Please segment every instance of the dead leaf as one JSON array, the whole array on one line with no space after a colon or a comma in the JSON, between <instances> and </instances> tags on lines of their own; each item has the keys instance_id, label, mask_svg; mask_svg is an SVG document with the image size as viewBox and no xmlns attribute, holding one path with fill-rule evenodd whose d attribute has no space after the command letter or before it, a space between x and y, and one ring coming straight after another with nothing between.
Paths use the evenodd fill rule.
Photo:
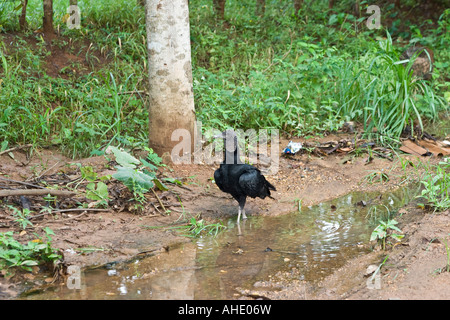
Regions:
<instances>
[{"instance_id":1,"label":"dead leaf","mask_svg":"<svg viewBox=\"0 0 450 320\"><path fill-rule=\"evenodd\" d=\"M450 151L446 150L431 142L430 142L422 140L417 142L419 143L419 145L425 148L434 155L436 156L443 155L449 155L450 153Z\"/></svg>"},{"instance_id":2,"label":"dead leaf","mask_svg":"<svg viewBox=\"0 0 450 320\"><path fill-rule=\"evenodd\" d=\"M410 140L405 140L400 148L400 150L406 153L413 154L413 155L422 156L427 154L428 152L427 150L419 146Z\"/></svg>"}]
</instances>

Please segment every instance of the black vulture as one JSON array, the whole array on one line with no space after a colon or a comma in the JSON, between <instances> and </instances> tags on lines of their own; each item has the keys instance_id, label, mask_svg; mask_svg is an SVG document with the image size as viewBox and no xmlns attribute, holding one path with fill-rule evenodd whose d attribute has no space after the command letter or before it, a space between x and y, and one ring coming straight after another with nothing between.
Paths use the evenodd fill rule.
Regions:
<instances>
[{"instance_id":1,"label":"black vulture","mask_svg":"<svg viewBox=\"0 0 450 320\"><path fill-rule=\"evenodd\" d=\"M219 168L215 171L214 176L215 182L221 191L231 194L239 204L238 216L237 221L239 224L241 212L244 220L246 218L244 206L246 202L246 198L250 197L254 198L258 197L263 199L268 196L272 198L270 190L276 191L275 187L269 183L257 168L251 165L242 163L240 159L237 136L235 132L229 129L224 132L220 135L215 137L224 138L224 159Z\"/></svg>"}]
</instances>

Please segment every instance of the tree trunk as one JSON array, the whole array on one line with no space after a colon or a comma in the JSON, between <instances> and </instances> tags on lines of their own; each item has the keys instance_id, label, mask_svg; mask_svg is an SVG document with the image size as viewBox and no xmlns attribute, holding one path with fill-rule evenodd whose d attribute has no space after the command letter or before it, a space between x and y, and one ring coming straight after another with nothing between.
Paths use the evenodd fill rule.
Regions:
<instances>
[{"instance_id":1,"label":"tree trunk","mask_svg":"<svg viewBox=\"0 0 450 320\"><path fill-rule=\"evenodd\" d=\"M355 0L354 8L354 12L356 17L360 17L360 2L359 0Z\"/></svg>"},{"instance_id":2,"label":"tree trunk","mask_svg":"<svg viewBox=\"0 0 450 320\"><path fill-rule=\"evenodd\" d=\"M43 33L47 36L52 37L54 33L53 22L53 0L43 0L43 9L44 13L43 18Z\"/></svg>"},{"instance_id":3,"label":"tree trunk","mask_svg":"<svg viewBox=\"0 0 450 320\"><path fill-rule=\"evenodd\" d=\"M257 0L255 14L259 16L264 16L265 12L265 0Z\"/></svg>"},{"instance_id":4,"label":"tree trunk","mask_svg":"<svg viewBox=\"0 0 450 320\"><path fill-rule=\"evenodd\" d=\"M303 2L303 0L294 0L294 3L295 15L298 15L298 11L302 8Z\"/></svg>"},{"instance_id":5,"label":"tree trunk","mask_svg":"<svg viewBox=\"0 0 450 320\"><path fill-rule=\"evenodd\" d=\"M146 22L149 69L149 145L155 152L161 156L166 152L171 152L178 143L171 140L175 130L180 129L189 133L189 137L184 136L183 140L190 138L189 147L193 146L193 139L196 126L195 117L191 60L190 33L188 0L147 0L146 11Z\"/></svg>"},{"instance_id":6,"label":"tree trunk","mask_svg":"<svg viewBox=\"0 0 450 320\"><path fill-rule=\"evenodd\" d=\"M27 26L26 15L26 10L28 2L28 0L23 0L22 3L22 10L21 15L19 19L19 24L20 30L25 30Z\"/></svg>"},{"instance_id":7,"label":"tree trunk","mask_svg":"<svg viewBox=\"0 0 450 320\"><path fill-rule=\"evenodd\" d=\"M223 20L224 18L225 6L226 0L213 0L214 7L216 12L216 14L218 18Z\"/></svg>"}]
</instances>

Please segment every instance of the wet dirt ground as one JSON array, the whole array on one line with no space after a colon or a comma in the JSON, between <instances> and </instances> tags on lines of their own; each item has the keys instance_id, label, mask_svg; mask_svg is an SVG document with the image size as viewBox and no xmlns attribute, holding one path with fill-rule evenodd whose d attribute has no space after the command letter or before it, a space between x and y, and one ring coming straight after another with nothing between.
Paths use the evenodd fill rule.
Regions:
<instances>
[{"instance_id":1,"label":"wet dirt ground","mask_svg":"<svg viewBox=\"0 0 450 320\"><path fill-rule=\"evenodd\" d=\"M183 186L171 186L171 190L158 194L171 212L168 216L158 212L158 205L154 198L149 198L149 203L142 212L135 212L124 204L108 211L65 212L33 218L33 228L22 234L20 240L29 241L35 238L34 232L41 233L43 227L48 226L54 231L53 246L61 249L66 264L84 267L100 266L113 261L124 261L139 256L161 254L191 240L168 228L147 228L179 223L183 217L195 216L210 222L224 221L237 215L237 204L231 197L219 191L212 180L216 165L172 165L166 173L183 181ZM450 272L436 272L446 264L446 252L443 240L450 232L450 218L448 212L436 214L427 213L411 204L403 209L403 214L397 219L405 237L400 244L386 250L370 250L347 262L332 273L314 284L301 280L301 270L295 267L286 271L280 271L255 283L253 288L243 288L234 298L264 297L271 299L450 299ZM275 199L249 199L245 208L248 216L276 217L297 211L300 199L303 208L343 196L354 191L387 191L405 187L403 180L414 173L413 167L408 165L406 173L398 160L391 161L376 157L367 163L367 152L357 157L344 153L334 153L326 157L304 154L280 158L279 172L266 178L278 188L273 195ZM1 177L22 181L36 177L51 177L59 172L76 175L69 163L80 163L84 166L92 166L99 176L114 172L104 157L96 157L73 161L52 150L39 150L28 159L25 151L14 151L14 160L6 154L1 155L0 169ZM39 278L39 269L33 274L24 274L11 279L0 278L0 299L14 298L20 286L13 281ZM368 289L366 271L369 265L381 265L387 254L388 258L381 269L381 288ZM1 233L15 228L11 224L10 213L2 210L0 214ZM366 178L374 172L385 172L390 179L381 183L369 183ZM435 162L439 159L419 158L405 155L405 160ZM325 141L339 139L343 136L328 136L318 140ZM279 152L289 141L281 140ZM15 199L2 199L12 205ZM78 201L87 200L79 196Z\"/></svg>"}]
</instances>

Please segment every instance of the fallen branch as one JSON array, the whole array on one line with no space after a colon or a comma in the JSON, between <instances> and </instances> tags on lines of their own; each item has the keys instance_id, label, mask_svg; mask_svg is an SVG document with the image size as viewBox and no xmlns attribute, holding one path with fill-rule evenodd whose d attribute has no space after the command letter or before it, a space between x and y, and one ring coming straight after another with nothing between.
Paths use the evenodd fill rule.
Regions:
<instances>
[{"instance_id":1,"label":"fallen branch","mask_svg":"<svg viewBox=\"0 0 450 320\"><path fill-rule=\"evenodd\" d=\"M49 168L43 171L37 177L33 178L34 180L38 180L40 178L46 173L52 169L61 162L59 161L56 162L56 163ZM26 180L30 180L32 179L28 179Z\"/></svg>"},{"instance_id":2,"label":"fallen branch","mask_svg":"<svg viewBox=\"0 0 450 320\"><path fill-rule=\"evenodd\" d=\"M91 208L70 208L68 209L62 209L52 210L51 214L52 213L70 212L75 211L91 211L102 212L106 212L113 211L109 209Z\"/></svg>"},{"instance_id":3,"label":"fallen branch","mask_svg":"<svg viewBox=\"0 0 450 320\"><path fill-rule=\"evenodd\" d=\"M39 217L50 214L66 212L83 211L88 211L105 212L112 211L108 209L90 208L71 208L69 209L59 209L50 211L40 214L35 215L30 217L30 219L36 218Z\"/></svg>"},{"instance_id":4,"label":"fallen branch","mask_svg":"<svg viewBox=\"0 0 450 320\"><path fill-rule=\"evenodd\" d=\"M48 195L64 197L70 197L76 195L76 192L70 191L57 190L47 189L18 189L14 190L4 190L0 191L0 197L15 196L25 195L32 196L43 196Z\"/></svg>"},{"instance_id":5,"label":"fallen branch","mask_svg":"<svg viewBox=\"0 0 450 320\"><path fill-rule=\"evenodd\" d=\"M0 155L2 155L8 153L12 151L21 149L26 148L28 148L34 146L31 144L27 144L25 145L19 146L8 149L1 152L0 151Z\"/></svg>"},{"instance_id":6,"label":"fallen branch","mask_svg":"<svg viewBox=\"0 0 450 320\"><path fill-rule=\"evenodd\" d=\"M21 181L20 181L9 179L4 178L0 177L0 181L1 180L14 183L19 184L20 184L28 186L35 188L45 189L47 188L43 187L29 183Z\"/></svg>"}]
</instances>

